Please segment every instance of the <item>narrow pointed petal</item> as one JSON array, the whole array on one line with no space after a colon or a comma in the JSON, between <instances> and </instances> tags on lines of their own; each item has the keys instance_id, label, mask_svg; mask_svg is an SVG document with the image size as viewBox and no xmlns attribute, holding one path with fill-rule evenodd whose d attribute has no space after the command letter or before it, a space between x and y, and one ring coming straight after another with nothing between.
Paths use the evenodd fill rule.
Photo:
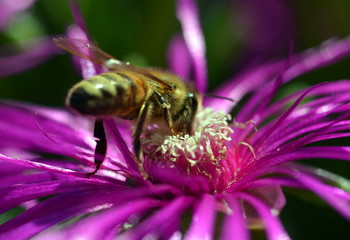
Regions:
<instances>
[{"instance_id":1,"label":"narrow pointed petal","mask_svg":"<svg viewBox=\"0 0 350 240\"><path fill-rule=\"evenodd\" d=\"M213 231L215 223L215 198L211 195L207 194L203 196L195 210L193 215L191 224L184 238L186 240L204 239L206 240L213 239Z\"/></svg>"},{"instance_id":2,"label":"narrow pointed petal","mask_svg":"<svg viewBox=\"0 0 350 240\"><path fill-rule=\"evenodd\" d=\"M234 99L235 102L224 101L224 102L213 99L207 99L204 105L227 112L230 112L233 107L250 91L255 91L264 84L271 83L278 74L284 74L282 78L284 83L288 82L301 75L332 64L345 58L350 55L350 37L340 40L326 41L321 47L309 50L295 56L291 60L290 66L285 71L284 68L286 60L279 61L274 63L264 65L254 69L250 69L227 81L227 85L226 83L213 93L219 96L225 96ZM263 92L261 92L262 99L264 99Z\"/></svg>"},{"instance_id":3,"label":"narrow pointed petal","mask_svg":"<svg viewBox=\"0 0 350 240\"><path fill-rule=\"evenodd\" d=\"M12 102L0 103L0 136L7 141L0 141L0 147L5 148L17 148L30 151L51 153L58 154L62 156L68 156L88 162L93 155L93 150L95 143L92 134L91 127L91 122L87 119L73 115L66 111L62 110L33 106ZM73 124L80 127L75 129Z\"/></svg>"},{"instance_id":4,"label":"narrow pointed petal","mask_svg":"<svg viewBox=\"0 0 350 240\"><path fill-rule=\"evenodd\" d=\"M190 78L190 74L191 64L190 56L184 40L181 36L177 35L175 36L174 36L170 43L168 51L168 60L169 64L168 64L171 71L181 77L186 81Z\"/></svg>"},{"instance_id":5,"label":"narrow pointed petal","mask_svg":"<svg viewBox=\"0 0 350 240\"><path fill-rule=\"evenodd\" d=\"M71 0L70 3L75 23L76 24L72 26L68 29L67 34L69 38L78 39L80 39L92 41L87 29L84 18L81 12L78 4L76 0ZM104 72L104 70L103 66L93 63L92 61L75 56L73 56L73 60L75 63L81 70L82 75L83 79L87 79L92 77L103 72Z\"/></svg>"},{"instance_id":6,"label":"narrow pointed petal","mask_svg":"<svg viewBox=\"0 0 350 240\"><path fill-rule=\"evenodd\" d=\"M174 168L161 167L154 165L150 165L152 166L147 166L147 171L154 180L158 181L178 187L184 190L192 193L199 194L204 192L206 193L210 192L210 187L208 181L204 178L200 176L189 176L182 172L174 171Z\"/></svg>"},{"instance_id":7,"label":"narrow pointed petal","mask_svg":"<svg viewBox=\"0 0 350 240\"><path fill-rule=\"evenodd\" d=\"M123 157L126 164L129 168L135 172L139 171L138 170L138 167L134 158L128 147L122 137L119 131L113 118L109 117L105 117L107 118L104 118L104 123L109 130L113 138L114 142L118 147Z\"/></svg>"},{"instance_id":8,"label":"narrow pointed petal","mask_svg":"<svg viewBox=\"0 0 350 240\"><path fill-rule=\"evenodd\" d=\"M280 55L284 50L288 48L288 43L289 39L293 39L294 25L293 27L291 10L284 1L276 0L262 0L258 1L252 0L246 0L244 1L232 1L234 6L235 13L233 14L240 29L244 29L241 39L244 48L243 51L243 64L248 63L265 61L277 55ZM237 32L237 29L232 30Z\"/></svg>"},{"instance_id":9,"label":"narrow pointed petal","mask_svg":"<svg viewBox=\"0 0 350 240\"><path fill-rule=\"evenodd\" d=\"M15 54L8 56L2 56L6 54L1 54L1 52L4 50L0 49L0 59L0 77L3 77L15 74L17 74L32 68L44 62L60 52L58 48L54 44L50 38L41 38L37 39L28 42L28 46L23 52ZM5 46L1 47L5 50L6 48Z\"/></svg>"},{"instance_id":10,"label":"narrow pointed petal","mask_svg":"<svg viewBox=\"0 0 350 240\"><path fill-rule=\"evenodd\" d=\"M248 240L250 239L249 232L247 226L246 220L245 220L241 205L238 199L232 198L228 198L227 200L230 208L232 212L225 217L225 219L222 232L220 238L220 239L225 240L229 239L236 240Z\"/></svg>"},{"instance_id":11,"label":"narrow pointed petal","mask_svg":"<svg viewBox=\"0 0 350 240\"><path fill-rule=\"evenodd\" d=\"M182 26L184 38L194 66L195 78L195 85L200 93L205 93L207 90L207 70L205 52L205 44L202 32L199 21L199 16L196 5L195 0L177 0L177 15L180 22Z\"/></svg>"},{"instance_id":12,"label":"narrow pointed petal","mask_svg":"<svg viewBox=\"0 0 350 240\"><path fill-rule=\"evenodd\" d=\"M92 77L102 72L102 66L96 64L89 60L76 56L72 56L73 60L74 63L81 72L82 77L83 79L87 79ZM86 33L79 27L74 25L68 29L67 34L69 38L89 40L87 33Z\"/></svg>"},{"instance_id":13,"label":"narrow pointed petal","mask_svg":"<svg viewBox=\"0 0 350 240\"><path fill-rule=\"evenodd\" d=\"M156 196L168 193L173 191L166 186L159 186L151 188L139 188L138 191L133 191L122 185L110 184L102 184L75 191L68 191L48 199L31 208L0 226L0 239L28 239L54 225L69 219L91 213L95 213L111 207L115 205L126 203L138 199L146 199L146 197L151 195Z\"/></svg>"},{"instance_id":14,"label":"narrow pointed petal","mask_svg":"<svg viewBox=\"0 0 350 240\"><path fill-rule=\"evenodd\" d=\"M177 198L149 217L144 220L136 226L118 237L122 240L140 239L150 237L158 238L162 238L162 235L167 231L168 227L168 223L169 219L173 219L172 220L180 218L185 209L186 209L193 203L193 197L182 196Z\"/></svg>"},{"instance_id":15,"label":"narrow pointed petal","mask_svg":"<svg viewBox=\"0 0 350 240\"><path fill-rule=\"evenodd\" d=\"M0 18L0 30L2 30L11 19L17 14L22 11L23 11L31 6L35 1L33 0L22 0L18 1L14 0L3 0L1 1L0 2L0 7L1 11Z\"/></svg>"},{"instance_id":16,"label":"narrow pointed petal","mask_svg":"<svg viewBox=\"0 0 350 240\"><path fill-rule=\"evenodd\" d=\"M76 0L70 0L70 5L74 20L74 21L79 29L81 30L81 34L83 34L84 35L82 39L91 39L91 37L89 35L88 30L86 26L84 18L82 14L79 6Z\"/></svg>"},{"instance_id":17,"label":"narrow pointed petal","mask_svg":"<svg viewBox=\"0 0 350 240\"><path fill-rule=\"evenodd\" d=\"M262 201L248 194L244 193L237 193L233 194L235 197L239 197L248 202L257 211L264 223L268 239L271 240L289 240L290 238L285 230L282 225L273 209L270 209L270 207L266 206Z\"/></svg>"},{"instance_id":18,"label":"narrow pointed petal","mask_svg":"<svg viewBox=\"0 0 350 240\"><path fill-rule=\"evenodd\" d=\"M76 180L72 180L58 181L53 181L37 183L21 185L0 188L0 199L1 203L0 210L0 214L8 210L13 207L17 206L22 203L30 200L39 198L70 191L71 189L75 189L75 191L82 190L90 187L92 189L105 186L105 184L95 182L87 179L82 179Z\"/></svg>"},{"instance_id":19,"label":"narrow pointed petal","mask_svg":"<svg viewBox=\"0 0 350 240\"><path fill-rule=\"evenodd\" d=\"M85 214L93 211L92 209L97 206L104 204L111 204L111 198L103 194L99 191L95 191L95 195L92 191L78 192L62 194L45 201L26 211L0 226L0 239L28 239L51 226L60 222L66 219L74 217L81 214Z\"/></svg>"},{"instance_id":20,"label":"narrow pointed petal","mask_svg":"<svg viewBox=\"0 0 350 240\"><path fill-rule=\"evenodd\" d=\"M346 218L350 221L350 194L342 189L325 184L313 177L300 171L301 169L286 168L277 169L277 172L283 173L288 175L296 180L322 198L326 201L336 210Z\"/></svg>"},{"instance_id":21,"label":"narrow pointed petal","mask_svg":"<svg viewBox=\"0 0 350 240\"><path fill-rule=\"evenodd\" d=\"M136 222L137 217L139 213L145 213L150 209L158 206L162 203L153 199L144 199L131 202L129 202L123 205L109 209L99 214L94 215L83 219L64 231L64 238L69 239L86 239L95 240L104 239L109 232L114 231L118 229L122 230L123 223L128 222L126 221L130 220L130 216L134 216L132 220ZM40 239L46 239L51 235L49 233L44 236Z\"/></svg>"},{"instance_id":22,"label":"narrow pointed petal","mask_svg":"<svg viewBox=\"0 0 350 240\"><path fill-rule=\"evenodd\" d=\"M319 84L310 88L303 93L293 104L287 111L280 116L270 128L266 130L265 134L261 136L261 139L258 139L254 146L257 148L259 148L260 144L275 131L278 127L292 112L300 103L305 97L308 93L312 91L316 88L320 86L323 83Z\"/></svg>"},{"instance_id":23,"label":"narrow pointed petal","mask_svg":"<svg viewBox=\"0 0 350 240\"><path fill-rule=\"evenodd\" d=\"M31 168L34 168L51 172L63 174L68 174L66 175L73 176L82 177L86 176L86 173L81 172L77 172L71 169L69 169L62 167L55 166L48 164L43 163L34 161L31 159L26 159L14 158L10 157L0 154L0 160L1 160L16 164Z\"/></svg>"}]
</instances>

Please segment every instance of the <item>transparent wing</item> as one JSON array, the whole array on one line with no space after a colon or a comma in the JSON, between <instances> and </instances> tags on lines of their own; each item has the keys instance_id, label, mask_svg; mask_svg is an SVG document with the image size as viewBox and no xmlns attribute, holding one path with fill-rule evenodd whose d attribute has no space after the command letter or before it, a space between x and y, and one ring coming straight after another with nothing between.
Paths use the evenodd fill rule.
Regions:
<instances>
[{"instance_id":1,"label":"transparent wing","mask_svg":"<svg viewBox=\"0 0 350 240\"><path fill-rule=\"evenodd\" d=\"M87 59L94 62L95 63L104 65L106 61L107 61L111 59L116 59L102 50L95 44L90 41L81 39L61 38L53 38L53 40L57 46L64 50L69 52L80 57Z\"/></svg>"},{"instance_id":2,"label":"transparent wing","mask_svg":"<svg viewBox=\"0 0 350 240\"><path fill-rule=\"evenodd\" d=\"M53 38L53 40L57 46L66 51L70 52L70 53L89 60L95 63L103 65L110 70L115 71L129 71L140 74L151 80L155 81L164 86L170 88L172 87L157 77L148 70L133 65L119 60L107 53L101 49L94 43L90 41L82 39L64 38Z\"/></svg>"}]
</instances>

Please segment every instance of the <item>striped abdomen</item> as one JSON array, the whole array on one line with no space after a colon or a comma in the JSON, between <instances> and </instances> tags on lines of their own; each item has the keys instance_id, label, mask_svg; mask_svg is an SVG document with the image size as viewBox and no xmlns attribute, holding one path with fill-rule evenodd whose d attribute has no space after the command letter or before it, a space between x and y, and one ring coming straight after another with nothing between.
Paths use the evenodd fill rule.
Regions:
<instances>
[{"instance_id":1,"label":"striped abdomen","mask_svg":"<svg viewBox=\"0 0 350 240\"><path fill-rule=\"evenodd\" d=\"M86 115L100 116L105 115L116 115L123 118L130 119L136 118L140 108L142 105L146 96L147 88L140 76L131 73L121 72L108 72L90 78L77 83L69 92L66 100L66 104L80 113Z\"/></svg>"}]
</instances>

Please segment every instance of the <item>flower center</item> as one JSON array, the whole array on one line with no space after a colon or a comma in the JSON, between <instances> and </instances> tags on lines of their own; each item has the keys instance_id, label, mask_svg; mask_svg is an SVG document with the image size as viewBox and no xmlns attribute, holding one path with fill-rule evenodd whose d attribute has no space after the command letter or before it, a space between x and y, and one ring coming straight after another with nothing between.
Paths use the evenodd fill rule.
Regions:
<instances>
[{"instance_id":1,"label":"flower center","mask_svg":"<svg viewBox=\"0 0 350 240\"><path fill-rule=\"evenodd\" d=\"M161 167L166 166L172 168L176 168L179 172L184 173L190 176L197 175L205 177L208 181L213 192L219 192L225 189L229 183L233 178L233 169L226 156L227 149L226 142L231 140L230 136L233 132L227 122L231 120L230 115L222 112L216 112L209 108L205 108L198 113L194 120L193 129L193 135L183 135L185 136L176 135L170 136L158 133L153 133L142 139L145 165L151 164L155 164Z\"/></svg>"}]
</instances>

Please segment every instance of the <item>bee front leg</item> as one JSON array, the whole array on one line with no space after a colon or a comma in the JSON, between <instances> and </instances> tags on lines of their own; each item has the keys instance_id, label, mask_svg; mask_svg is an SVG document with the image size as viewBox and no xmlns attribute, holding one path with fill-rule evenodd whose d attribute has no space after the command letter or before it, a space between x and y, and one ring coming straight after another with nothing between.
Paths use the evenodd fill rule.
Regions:
<instances>
[{"instance_id":1,"label":"bee front leg","mask_svg":"<svg viewBox=\"0 0 350 240\"><path fill-rule=\"evenodd\" d=\"M103 123L103 119L96 119L94 126L94 137L96 142L96 146L94 154L94 159L95 169L93 172L87 173L86 177L89 177L97 173L97 172L100 168L105 158L107 149L107 141Z\"/></svg>"},{"instance_id":2,"label":"bee front leg","mask_svg":"<svg viewBox=\"0 0 350 240\"><path fill-rule=\"evenodd\" d=\"M173 129L173 123L171 114L168 106L166 104L164 107L163 105L164 115L165 119L168 127L169 127L170 130L172 135L175 135L179 133L177 132Z\"/></svg>"},{"instance_id":3,"label":"bee front leg","mask_svg":"<svg viewBox=\"0 0 350 240\"><path fill-rule=\"evenodd\" d=\"M170 110L170 105L166 100L160 93L156 92L156 97L158 101L162 107L163 108L163 112L166 123L170 130L172 135L173 135L180 134L173 129L173 123L172 116Z\"/></svg>"}]
</instances>

